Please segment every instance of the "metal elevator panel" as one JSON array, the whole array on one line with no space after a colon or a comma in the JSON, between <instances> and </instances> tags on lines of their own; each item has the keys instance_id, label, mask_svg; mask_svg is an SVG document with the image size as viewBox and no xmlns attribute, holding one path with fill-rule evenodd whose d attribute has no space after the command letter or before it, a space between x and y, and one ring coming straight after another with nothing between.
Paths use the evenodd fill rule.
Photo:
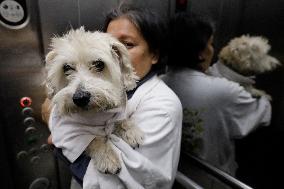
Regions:
<instances>
[{"instance_id":1,"label":"metal elevator panel","mask_svg":"<svg viewBox=\"0 0 284 189\"><path fill-rule=\"evenodd\" d=\"M53 37L56 35L61 35L66 32L72 28L78 28L79 26L79 0L38 0L39 15L40 19L43 42L44 49L44 53L47 54L49 47L51 37Z\"/></svg>"},{"instance_id":2,"label":"metal elevator panel","mask_svg":"<svg viewBox=\"0 0 284 189\"><path fill-rule=\"evenodd\" d=\"M31 18L29 23L22 28L8 28L0 24L0 92L0 96L1 112L0 116L1 156L1 172L5 174L4 187L1 181L1 188L28 189L35 179L42 178L47 179L50 188L58 188L57 175L56 170L57 164L46 142L49 132L46 126L41 121L40 107L45 97L42 85L42 78L43 56L41 42L41 34L40 32L36 0L29 1L20 1L26 3L28 13ZM24 97L28 97L32 99L32 104L21 104L29 108L21 106L20 100ZM41 183L42 180L36 183Z\"/></svg>"},{"instance_id":3,"label":"metal elevator panel","mask_svg":"<svg viewBox=\"0 0 284 189\"><path fill-rule=\"evenodd\" d=\"M45 54L48 52L49 45L51 37L55 35L60 35L67 32L70 28L77 28L81 26L84 26L86 30L102 30L105 16L111 9L115 8L124 1L120 0L106 0L102 1L86 0L38 0L39 8L41 25L41 29L43 37L44 50ZM173 0L166 0L162 1L156 0L129 0L128 3L134 3L135 6L142 7L146 7L153 10L159 14L163 17L169 17L173 12Z\"/></svg>"},{"instance_id":4,"label":"metal elevator panel","mask_svg":"<svg viewBox=\"0 0 284 189\"><path fill-rule=\"evenodd\" d=\"M113 7L117 7L118 5L118 0L106 0L102 1L84 0L79 0L79 15L80 25L85 27L85 29L93 31L98 30L102 30L104 24L105 16Z\"/></svg>"},{"instance_id":5,"label":"metal elevator panel","mask_svg":"<svg viewBox=\"0 0 284 189\"><path fill-rule=\"evenodd\" d=\"M136 6L139 7L144 7L153 11L158 14L163 18L169 18L169 16L173 14L174 8L173 0L162 0L164 1L158 0L129 0L126 2L132 3ZM125 2L124 0L120 0L120 4L122 2Z\"/></svg>"},{"instance_id":6,"label":"metal elevator panel","mask_svg":"<svg viewBox=\"0 0 284 189\"><path fill-rule=\"evenodd\" d=\"M79 4L79 11L80 9L79 16L80 20L79 22L81 26L85 26L86 29L91 30L102 30L102 29L104 22L105 16L108 12L114 8L118 7L121 3L126 3L133 4L138 7L146 7L154 11L164 18L168 18L173 10L171 6L173 1L169 0L162 0L164 1L156 0L127 0L129 1L121 0L108 0L102 1L84 0L80 0L78 6Z\"/></svg>"}]
</instances>

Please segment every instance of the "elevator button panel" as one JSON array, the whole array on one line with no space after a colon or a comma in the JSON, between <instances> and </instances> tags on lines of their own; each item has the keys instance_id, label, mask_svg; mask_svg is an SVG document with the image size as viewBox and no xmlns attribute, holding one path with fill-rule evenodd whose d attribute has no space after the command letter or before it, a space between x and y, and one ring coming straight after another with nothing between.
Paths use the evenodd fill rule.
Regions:
<instances>
[{"instance_id":1,"label":"elevator button panel","mask_svg":"<svg viewBox=\"0 0 284 189\"><path fill-rule=\"evenodd\" d=\"M40 142L42 138L43 137L36 119L33 114L32 101L33 100L29 97L22 97L20 100L20 107L22 108L21 112L23 118L22 125L24 128L24 137L27 148L23 149L17 153L17 160L20 161L28 160L31 165L36 165L40 162L42 161L42 157L43 153L51 152L52 149L50 145L45 143L40 143ZM40 184L43 180L36 180L33 186L33 188L39 186L35 183L39 182Z\"/></svg>"}]
</instances>

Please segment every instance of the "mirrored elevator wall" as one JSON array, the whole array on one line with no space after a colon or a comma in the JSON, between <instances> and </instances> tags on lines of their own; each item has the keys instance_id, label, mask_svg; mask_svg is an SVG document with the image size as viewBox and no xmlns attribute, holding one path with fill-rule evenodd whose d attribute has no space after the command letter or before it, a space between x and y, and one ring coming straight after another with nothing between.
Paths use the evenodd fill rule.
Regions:
<instances>
[{"instance_id":1,"label":"mirrored elevator wall","mask_svg":"<svg viewBox=\"0 0 284 189\"><path fill-rule=\"evenodd\" d=\"M269 73L257 76L256 81L257 87L264 90L272 96L272 117L271 124L267 127L263 127L256 130L246 137L237 141L236 146L236 150L237 160L239 167L237 174L237 178L254 188L279 188L282 184L281 176L277 173L284 169L283 154L280 149L283 149L284 127L284 118L283 114L284 106L284 66L283 66ZM284 65L284 52L283 48L284 40L284 1L280 0L237 0L192 0L187 2L187 7L186 11L192 11L211 16L214 20L216 24L216 32L214 37L215 55L213 62L217 60L217 54L223 46L227 44L231 38L245 34L254 35L260 35L267 38L271 46L270 54L278 59Z\"/></svg>"}]
</instances>

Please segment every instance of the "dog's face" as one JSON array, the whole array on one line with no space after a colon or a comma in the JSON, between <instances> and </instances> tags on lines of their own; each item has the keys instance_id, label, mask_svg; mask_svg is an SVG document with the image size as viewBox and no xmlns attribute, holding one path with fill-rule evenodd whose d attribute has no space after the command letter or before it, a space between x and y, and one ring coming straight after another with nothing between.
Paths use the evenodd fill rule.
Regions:
<instances>
[{"instance_id":1,"label":"dog's face","mask_svg":"<svg viewBox=\"0 0 284 189\"><path fill-rule=\"evenodd\" d=\"M268 55L270 48L268 41L264 38L257 36L251 37L253 36L244 35L233 39L220 51L219 56L219 60L226 65L231 68L235 71L243 75L253 75L262 73L273 70L275 68L280 65L279 61L275 58Z\"/></svg>"},{"instance_id":2,"label":"dog's face","mask_svg":"<svg viewBox=\"0 0 284 189\"><path fill-rule=\"evenodd\" d=\"M86 31L82 28L76 30L72 30L62 37L57 37L52 39L51 50L46 57L46 65L47 75L46 84L48 91L48 95L57 106L60 114L65 114L71 112L77 112L83 110L88 110L103 111L125 104L125 91L133 89L136 85L136 81L137 77L129 60L127 49L116 39L105 33L96 32L92 33Z\"/></svg>"}]
</instances>

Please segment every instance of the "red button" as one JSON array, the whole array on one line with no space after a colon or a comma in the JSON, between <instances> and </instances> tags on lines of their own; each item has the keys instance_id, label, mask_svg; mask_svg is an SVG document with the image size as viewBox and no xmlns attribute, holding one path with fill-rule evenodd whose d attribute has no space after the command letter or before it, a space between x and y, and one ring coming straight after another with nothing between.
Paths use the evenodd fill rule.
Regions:
<instances>
[{"instance_id":1,"label":"red button","mask_svg":"<svg viewBox=\"0 0 284 189\"><path fill-rule=\"evenodd\" d=\"M21 107L25 108L23 107L27 107L31 106L32 102L32 99L29 97L22 97L20 101L20 102Z\"/></svg>"}]
</instances>

